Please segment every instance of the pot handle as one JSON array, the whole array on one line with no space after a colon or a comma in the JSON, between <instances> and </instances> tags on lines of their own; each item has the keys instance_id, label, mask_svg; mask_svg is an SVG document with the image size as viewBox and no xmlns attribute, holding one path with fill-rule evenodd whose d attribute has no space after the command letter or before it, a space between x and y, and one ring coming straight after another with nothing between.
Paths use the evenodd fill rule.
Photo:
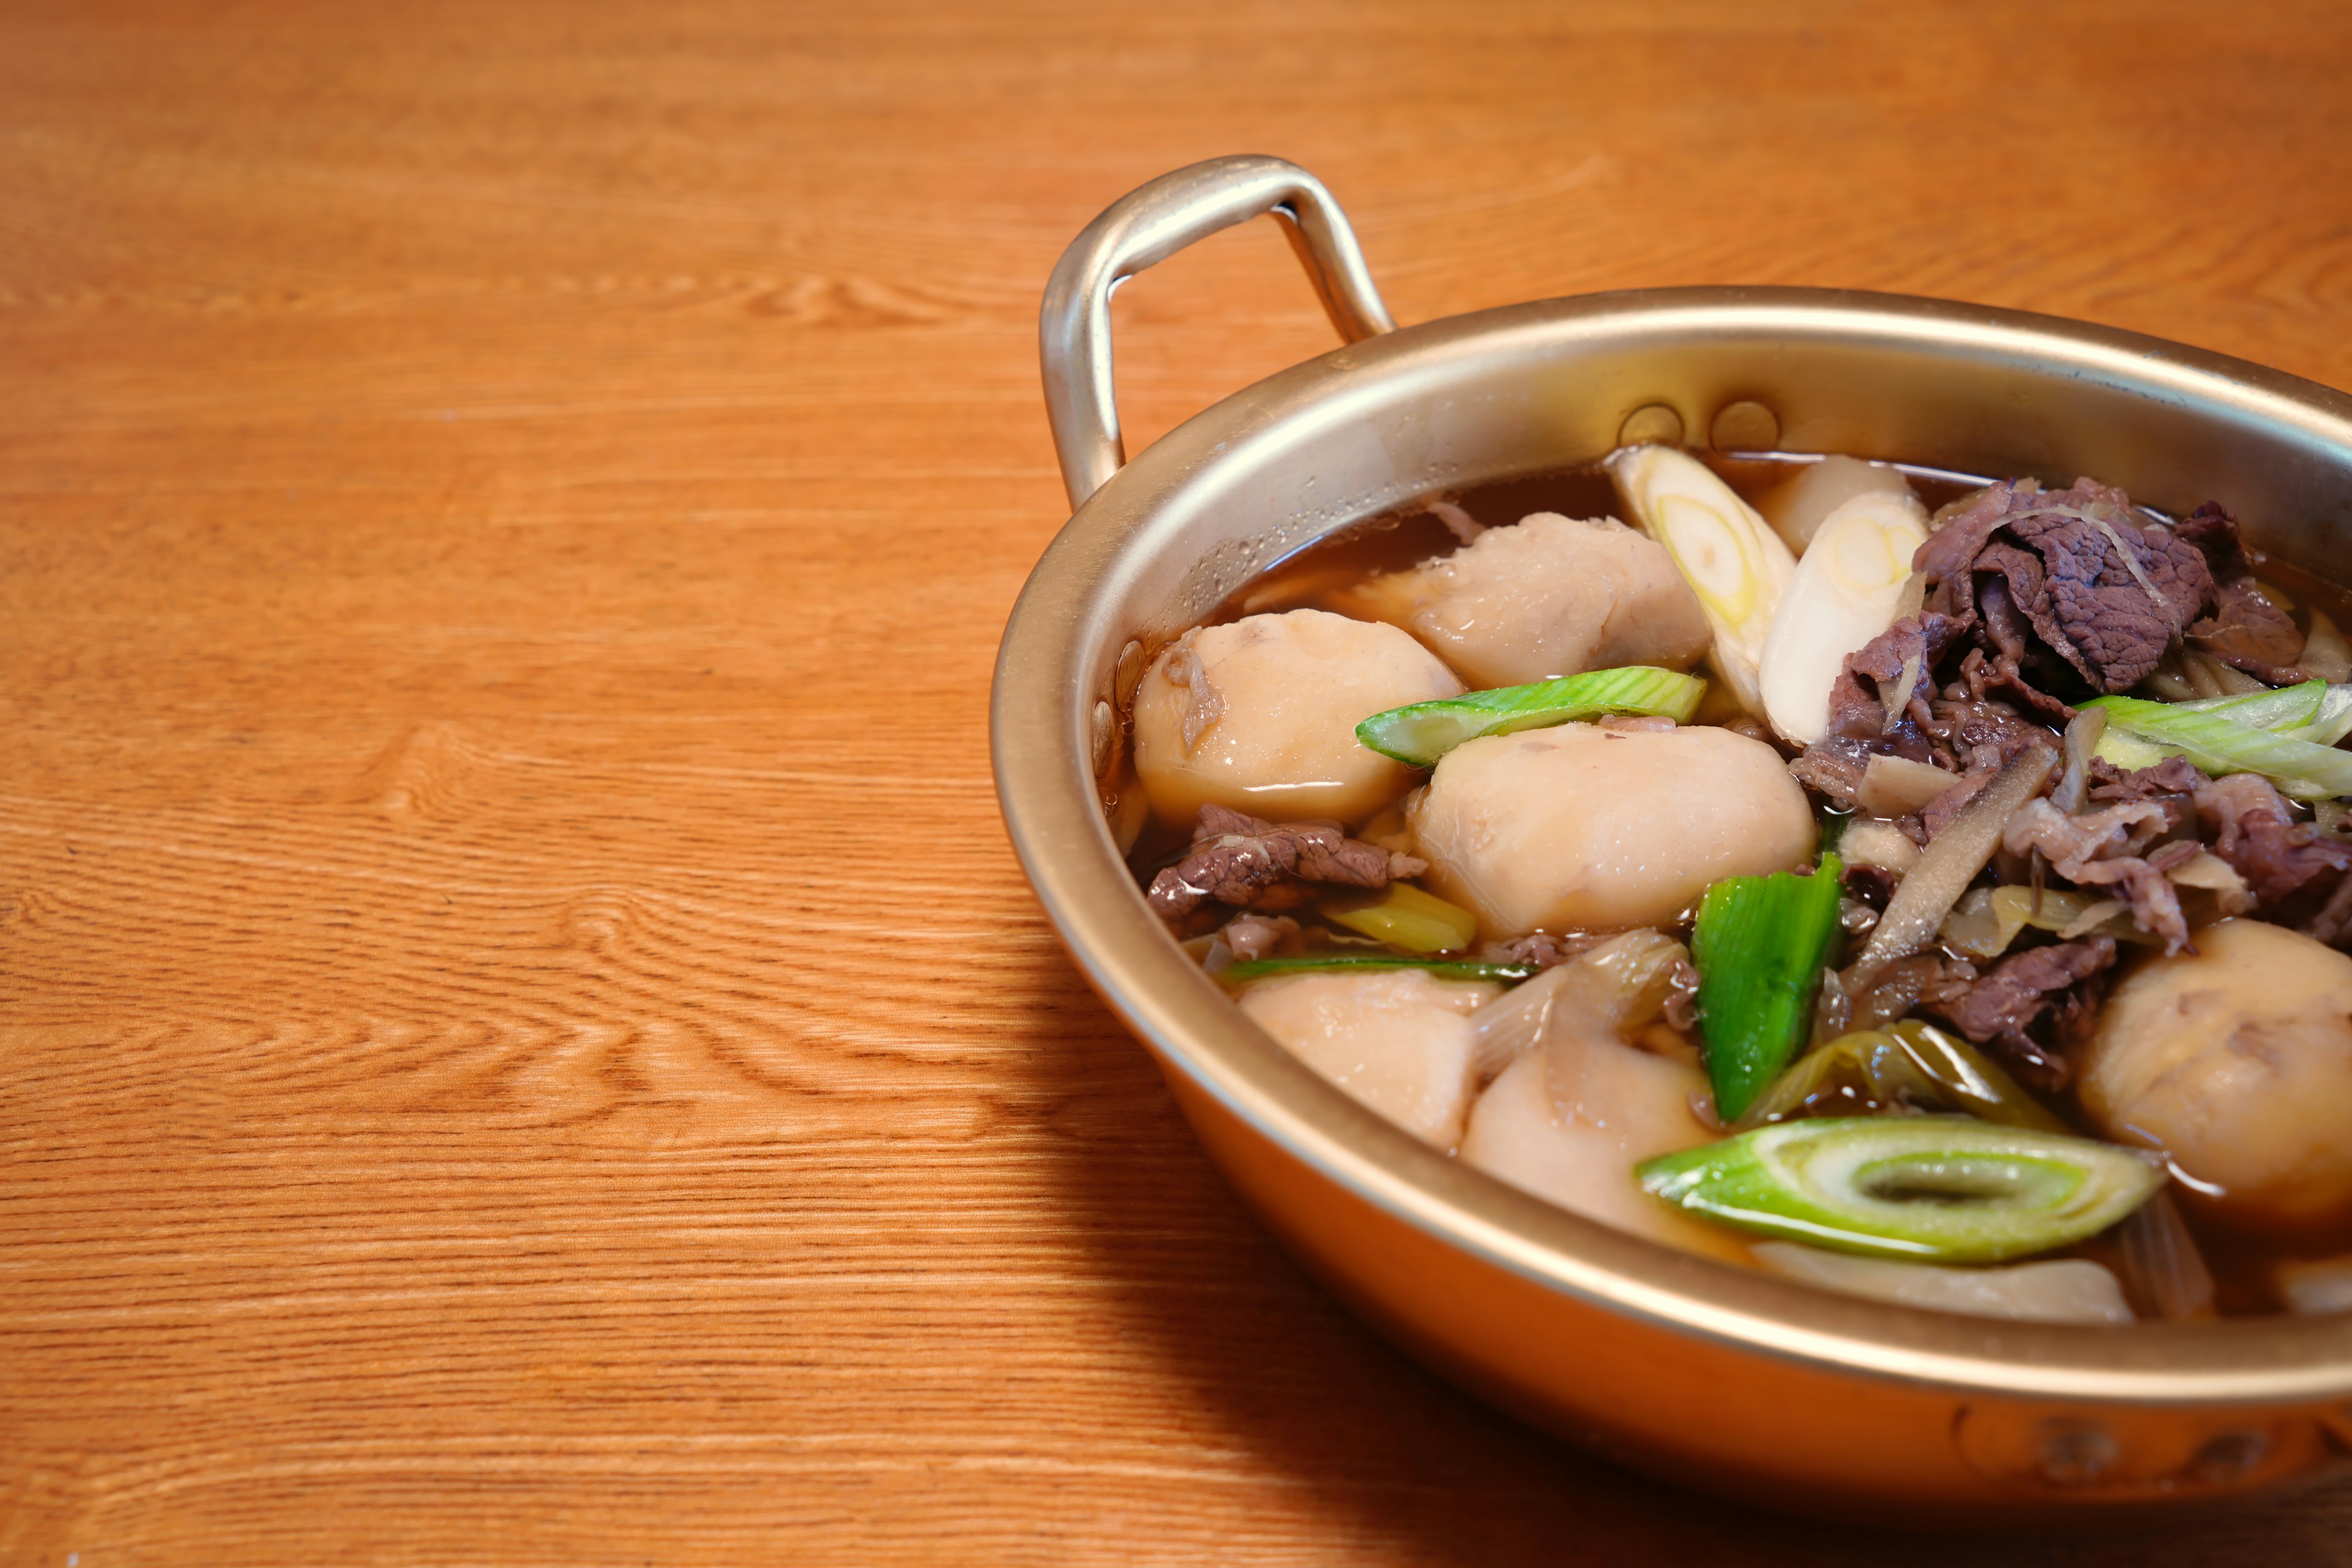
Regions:
<instances>
[{"instance_id":1,"label":"pot handle","mask_svg":"<svg viewBox=\"0 0 2352 1568\"><path fill-rule=\"evenodd\" d=\"M1320 181L1293 163L1267 155L1235 155L1208 160L1165 174L1128 194L1104 211L1070 244L1050 276L1040 316L1040 351L1049 422L1073 511L1085 503L1126 461L1113 382L1109 299L1122 281L1216 232L1268 213L1278 218L1339 336L1350 342L1395 330L1345 216Z\"/></svg>"}]
</instances>

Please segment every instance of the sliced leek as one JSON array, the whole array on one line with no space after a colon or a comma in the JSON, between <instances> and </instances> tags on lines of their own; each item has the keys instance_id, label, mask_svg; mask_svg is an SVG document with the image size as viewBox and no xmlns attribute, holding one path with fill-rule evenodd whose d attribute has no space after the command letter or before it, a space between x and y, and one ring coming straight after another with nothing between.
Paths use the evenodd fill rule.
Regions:
<instances>
[{"instance_id":1,"label":"sliced leek","mask_svg":"<svg viewBox=\"0 0 2352 1568\"><path fill-rule=\"evenodd\" d=\"M2121 767L2140 747L2114 745L2119 732L2162 755L2180 754L2207 773L2259 773L2270 777L2284 794L2309 800L2352 795L2352 755L2325 744L2262 728L2232 718L2229 703L2167 703L2110 695L2085 705L2105 710L2109 723L2098 753ZM2288 693L2256 693L2239 700L2261 705ZM2315 729L2322 721L2316 718L2296 729ZM2325 696L2317 713L2326 714Z\"/></svg>"},{"instance_id":2,"label":"sliced leek","mask_svg":"<svg viewBox=\"0 0 2352 1568\"><path fill-rule=\"evenodd\" d=\"M1695 715L1706 686L1704 679L1654 667L1636 666L1586 672L1559 679L1496 689L1410 705L1372 715L1356 727L1357 739L1369 749L1415 766L1433 766L1447 751L1485 734L1505 734L1608 714L1661 716L1685 724Z\"/></svg>"},{"instance_id":3,"label":"sliced leek","mask_svg":"<svg viewBox=\"0 0 2352 1568\"><path fill-rule=\"evenodd\" d=\"M2156 1193L2167 1178L2154 1155L2055 1132L1939 1115L1827 1119L1784 1122L1643 1162L1635 1173L1644 1190L1686 1211L1748 1231L1861 1255L1948 1262L1994 1262L2036 1254L2077 1242L2116 1224Z\"/></svg>"},{"instance_id":4,"label":"sliced leek","mask_svg":"<svg viewBox=\"0 0 2352 1568\"><path fill-rule=\"evenodd\" d=\"M1847 1293L1962 1314L2023 1321L2120 1325L2136 1321L2116 1277L2097 1263L2081 1258L1983 1268L1964 1268L1844 1256L1782 1242L1762 1242L1752 1249L1759 1263L1784 1277Z\"/></svg>"},{"instance_id":5,"label":"sliced leek","mask_svg":"<svg viewBox=\"0 0 2352 1568\"><path fill-rule=\"evenodd\" d=\"M1237 961L1218 971L1215 978L1231 986L1288 973L1326 972L1363 973L1413 968L1427 970L1435 979L1513 983L1532 977L1539 969L1532 963L1490 963L1387 954L1334 953Z\"/></svg>"},{"instance_id":6,"label":"sliced leek","mask_svg":"<svg viewBox=\"0 0 2352 1568\"><path fill-rule=\"evenodd\" d=\"M1786 544L1748 505L1706 468L1680 450L1660 446L1620 447L1605 463L1633 522L1665 548L1698 599L1716 637L1710 662L1743 707L1758 718L1767 717L1758 672L1775 615L1797 565Z\"/></svg>"},{"instance_id":7,"label":"sliced leek","mask_svg":"<svg viewBox=\"0 0 2352 1568\"><path fill-rule=\"evenodd\" d=\"M1769 720L1779 733L1796 745L1811 745L1827 730L1830 694L1848 658L1887 630L1899 614L1915 552L1927 539L1927 512L1906 488L1899 492L1866 490L1844 501L1823 521L1795 569L1776 612L1759 658L1759 687Z\"/></svg>"},{"instance_id":8,"label":"sliced leek","mask_svg":"<svg viewBox=\"0 0 2352 1568\"><path fill-rule=\"evenodd\" d=\"M2352 731L2352 684L2334 684L2314 679L2294 687L2215 700L2202 700L2177 704L2184 710L2216 712L2237 722L2321 745L2334 746Z\"/></svg>"},{"instance_id":9,"label":"sliced leek","mask_svg":"<svg viewBox=\"0 0 2352 1568\"><path fill-rule=\"evenodd\" d=\"M1377 893L1327 900L1319 906L1319 912L1338 925L1417 954L1459 952L1475 941L1478 924L1474 913L1408 883L1397 882Z\"/></svg>"},{"instance_id":10,"label":"sliced leek","mask_svg":"<svg viewBox=\"0 0 2352 1568\"><path fill-rule=\"evenodd\" d=\"M1727 879L1711 885L1702 900L1691 946L1700 980L1697 1000L1708 1071L1719 1117L1736 1120L1786 1066L1807 1029L1831 943L1839 930L1842 863L1832 853L1811 877L1786 873Z\"/></svg>"},{"instance_id":11,"label":"sliced leek","mask_svg":"<svg viewBox=\"0 0 2352 1568\"><path fill-rule=\"evenodd\" d=\"M1983 1121L2063 1133L2065 1125L2011 1078L1998 1064L1962 1039L1920 1020L1905 1018L1884 1028L1846 1033L1814 1048L1786 1071L1744 1114L1743 1128L1801 1115L1819 1097L1853 1110L1857 1100L1881 1109L1931 1108L1969 1114Z\"/></svg>"}]
</instances>

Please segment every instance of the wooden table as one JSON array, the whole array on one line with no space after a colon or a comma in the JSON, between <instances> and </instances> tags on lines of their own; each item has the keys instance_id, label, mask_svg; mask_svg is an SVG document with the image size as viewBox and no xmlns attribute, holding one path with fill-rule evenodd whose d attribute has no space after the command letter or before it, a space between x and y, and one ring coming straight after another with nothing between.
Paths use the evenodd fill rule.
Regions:
<instances>
[{"instance_id":1,"label":"wooden table","mask_svg":"<svg viewBox=\"0 0 2352 1568\"><path fill-rule=\"evenodd\" d=\"M0 15L0 1554L8 1563L1964 1563L1985 1549L1864 1537L1707 1504L1559 1449L1452 1393L1356 1325L1280 1256L1205 1165L1146 1061L1060 955L999 833L986 765L984 701L997 628L1064 509L1040 410L1033 312L1057 250L1100 205L1152 174L1222 151L1282 152L1332 183L1401 320L1616 286L1738 280L1891 288L2072 314L2196 342L2352 387L2352 23L2344 5L1526 4L1125 7L696 0L25 4ZM1125 410L1139 440L1328 340L1278 237L1255 224L1156 271L1119 298ZM2152 1540L2015 1547L2005 1561L2074 1564L2347 1561L2352 1489Z\"/></svg>"}]
</instances>

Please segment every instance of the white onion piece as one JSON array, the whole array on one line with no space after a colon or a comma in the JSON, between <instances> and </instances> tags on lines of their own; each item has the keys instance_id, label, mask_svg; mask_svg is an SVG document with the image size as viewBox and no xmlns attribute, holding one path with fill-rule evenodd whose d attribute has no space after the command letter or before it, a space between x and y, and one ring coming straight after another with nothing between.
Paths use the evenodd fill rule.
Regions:
<instances>
[{"instance_id":1,"label":"white onion piece","mask_svg":"<svg viewBox=\"0 0 2352 1568\"><path fill-rule=\"evenodd\" d=\"M1922 809L1944 792L1960 782L1960 775L1928 764L1886 755L1872 755L1856 795L1856 805L1873 816L1890 817L1906 816Z\"/></svg>"},{"instance_id":2,"label":"white onion piece","mask_svg":"<svg viewBox=\"0 0 2352 1568\"><path fill-rule=\"evenodd\" d=\"M2039 795L2054 768L2056 749L2037 744L2011 761L1934 838L1894 896L1853 970L1849 990L1863 990L1889 964L1920 950L1936 937L1944 919L2000 845L2002 830L2011 815Z\"/></svg>"},{"instance_id":3,"label":"white onion piece","mask_svg":"<svg viewBox=\"0 0 2352 1568\"><path fill-rule=\"evenodd\" d=\"M1793 743L1808 746L1821 738L1827 727L1830 694L1846 659L1894 625L1912 571L1912 558L1927 537L1927 511L1906 488L1897 494L1875 489L1852 496L1823 521L1796 567L1779 605L1760 656L1759 680L1768 716L1775 730Z\"/></svg>"},{"instance_id":4,"label":"white onion piece","mask_svg":"<svg viewBox=\"0 0 2352 1568\"><path fill-rule=\"evenodd\" d=\"M1758 671L1772 623L1797 564L1789 549L1755 511L1708 468L1680 450L1655 445L1618 448L1605 463L1635 524L1664 546L1696 595L1715 636L1709 661L1732 694L1751 715L1767 718Z\"/></svg>"},{"instance_id":5,"label":"white onion piece","mask_svg":"<svg viewBox=\"0 0 2352 1568\"><path fill-rule=\"evenodd\" d=\"M2026 1321L2122 1325L2136 1321L2113 1274L2087 1259L2065 1259L1992 1268L1959 1268L1851 1257L1785 1242L1765 1242L1752 1248L1757 1260L1769 1270L1793 1279L1852 1294L1957 1313Z\"/></svg>"}]
</instances>

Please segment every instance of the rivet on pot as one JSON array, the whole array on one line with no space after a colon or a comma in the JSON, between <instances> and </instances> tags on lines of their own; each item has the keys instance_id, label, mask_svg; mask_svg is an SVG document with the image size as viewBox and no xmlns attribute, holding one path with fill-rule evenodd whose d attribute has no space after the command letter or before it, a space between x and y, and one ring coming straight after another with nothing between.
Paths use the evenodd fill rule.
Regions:
<instances>
[{"instance_id":1,"label":"rivet on pot","mask_svg":"<svg viewBox=\"0 0 2352 1568\"><path fill-rule=\"evenodd\" d=\"M1662 404L1650 404L1635 409L1622 423L1617 437L1620 447L1651 444L1679 446L1683 439L1685 427L1680 415L1673 408Z\"/></svg>"},{"instance_id":2,"label":"rivet on pot","mask_svg":"<svg viewBox=\"0 0 2352 1568\"><path fill-rule=\"evenodd\" d=\"M2189 1462L2188 1472L2194 1479L2210 1485L2224 1485L2236 1481L2253 1469L2267 1454L2270 1444L2267 1435L2259 1431L2241 1430L2221 1433L2205 1442Z\"/></svg>"},{"instance_id":3,"label":"rivet on pot","mask_svg":"<svg viewBox=\"0 0 2352 1568\"><path fill-rule=\"evenodd\" d=\"M1098 700L1093 710L1091 730L1093 769L1097 779L1106 773L1113 757L1113 742L1116 733L1116 721L1113 709L1108 700Z\"/></svg>"},{"instance_id":4,"label":"rivet on pot","mask_svg":"<svg viewBox=\"0 0 2352 1568\"><path fill-rule=\"evenodd\" d=\"M2034 1468L2042 1479L2056 1486L2079 1486L2095 1483L2111 1468L2120 1452L2116 1439L2101 1426L2086 1422L2053 1422L2045 1425L2043 1436L2035 1456Z\"/></svg>"},{"instance_id":5,"label":"rivet on pot","mask_svg":"<svg viewBox=\"0 0 2352 1568\"><path fill-rule=\"evenodd\" d=\"M1778 418L1767 405L1754 400L1741 399L1726 405L1716 413L1710 427L1710 446L1717 451L1771 451L1778 447L1780 432Z\"/></svg>"}]
</instances>

